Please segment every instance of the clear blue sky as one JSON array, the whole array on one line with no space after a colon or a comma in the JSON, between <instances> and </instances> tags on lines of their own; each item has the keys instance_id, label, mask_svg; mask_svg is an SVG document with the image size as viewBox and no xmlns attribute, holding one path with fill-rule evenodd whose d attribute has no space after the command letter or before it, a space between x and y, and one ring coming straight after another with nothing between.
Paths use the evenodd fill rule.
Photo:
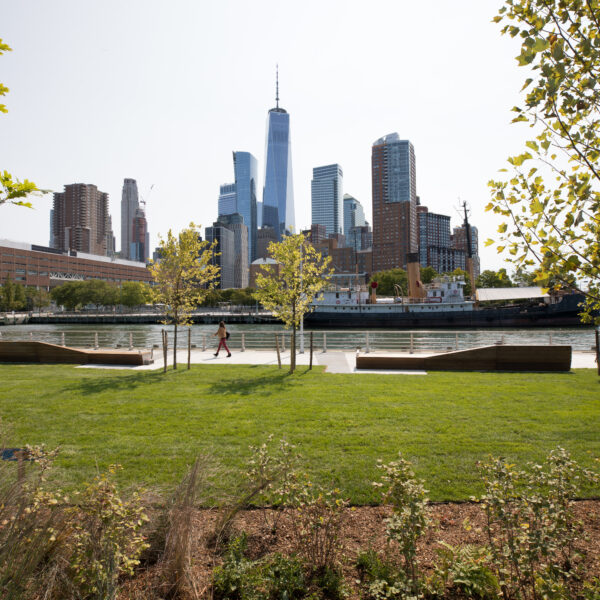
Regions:
<instances>
[{"instance_id":1,"label":"clear blue sky","mask_svg":"<svg viewBox=\"0 0 600 600\"><path fill-rule=\"evenodd\" d=\"M169 0L103 0L99 3L77 0L0 0L0 37L14 49L0 58L0 80L11 89L5 100L10 113L0 116L0 167L55 192L74 182L92 183L109 194L117 247L120 239L120 197L124 177L136 178L143 196L155 184L146 206L153 248L159 233L180 229L192 221L206 226L216 219L219 184L233 180L232 150L250 151L258 158L262 190L266 115L274 103L274 64L280 63L280 104L290 112L297 227L310 226L310 184L313 167L338 162L344 170L344 191L360 199L370 220L371 212L370 154L372 142L393 130L415 144L418 194L431 211L451 214L453 225L458 225L458 196L472 205L472 223L479 227L482 268L502 266L494 250L483 248L482 240L493 235L499 221L483 210L489 199L487 183L504 166L507 155L519 153L528 130L510 124L510 108L519 102L519 90L527 74L515 65L519 42L500 36L499 26L490 22L502 2L485 0L410 2L406 0L307 0L297 3L266 0ZM1 208L0 237L48 245L51 195L35 200L35 210Z\"/></svg>"}]
</instances>

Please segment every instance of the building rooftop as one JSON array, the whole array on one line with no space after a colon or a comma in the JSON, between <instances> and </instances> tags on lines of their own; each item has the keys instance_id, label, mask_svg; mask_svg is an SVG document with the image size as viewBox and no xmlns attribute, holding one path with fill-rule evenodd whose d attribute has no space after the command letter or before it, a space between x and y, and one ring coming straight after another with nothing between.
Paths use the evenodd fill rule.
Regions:
<instances>
[{"instance_id":1,"label":"building rooftop","mask_svg":"<svg viewBox=\"0 0 600 600\"><path fill-rule=\"evenodd\" d=\"M144 262L121 259L107 256L91 254L75 251L68 252L52 248L4 239L0 239L0 246L16 249L51 253L97 261L110 263L139 268L145 266Z\"/></svg>"},{"instance_id":2,"label":"building rooftop","mask_svg":"<svg viewBox=\"0 0 600 600\"><path fill-rule=\"evenodd\" d=\"M549 297L548 292L544 293L542 287L532 286L530 287L493 288L480 288L476 290L476 297L478 301L516 300L521 299L542 298Z\"/></svg>"}]
</instances>

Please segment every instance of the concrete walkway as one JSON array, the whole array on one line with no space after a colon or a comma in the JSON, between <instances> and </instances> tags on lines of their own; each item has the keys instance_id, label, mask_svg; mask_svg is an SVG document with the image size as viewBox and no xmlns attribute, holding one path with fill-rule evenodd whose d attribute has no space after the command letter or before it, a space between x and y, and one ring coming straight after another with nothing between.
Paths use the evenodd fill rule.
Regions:
<instances>
[{"instance_id":1,"label":"concrete walkway","mask_svg":"<svg viewBox=\"0 0 600 600\"><path fill-rule=\"evenodd\" d=\"M230 359L225 352L221 352L218 357L214 357L212 349L204 351L194 348L191 353L191 364L199 364L224 366L247 365L265 365L278 366L276 351L260 350L233 351ZM325 366L328 373L357 373L361 374L370 373L399 375L406 374L427 374L423 371L387 371L355 370L355 352L330 351L326 353L316 351L313 355L313 366ZM162 351L154 349L154 364L139 366L82 365L78 368L117 369L136 370L155 370L163 368ZM595 355L591 352L573 352L572 363L572 368L596 368ZM310 353L296 355L296 362L297 366L305 367L309 365ZM187 364L187 351L182 350L177 353L178 366L185 368ZM289 366L290 362L290 351L281 352L282 367ZM168 357L168 365L172 365L172 349Z\"/></svg>"}]
</instances>

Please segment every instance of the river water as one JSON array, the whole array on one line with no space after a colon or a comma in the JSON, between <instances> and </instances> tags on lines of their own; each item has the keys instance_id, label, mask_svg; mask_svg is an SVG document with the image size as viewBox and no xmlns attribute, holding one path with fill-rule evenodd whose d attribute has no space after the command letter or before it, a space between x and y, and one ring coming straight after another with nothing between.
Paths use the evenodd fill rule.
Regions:
<instances>
[{"instance_id":1,"label":"river water","mask_svg":"<svg viewBox=\"0 0 600 600\"><path fill-rule=\"evenodd\" d=\"M594 328L581 328L559 328L525 329L509 328L495 329L417 330L369 330L365 329L325 331L316 329L312 335L315 349L370 349L412 350L416 351L461 349L497 343L526 345L567 344L580 351L591 351L595 344ZM161 343L161 330L168 330L170 346L173 339L173 326L156 325L26 325L0 325L0 340L36 340L76 347L93 347L97 343L99 347L110 348L121 347L150 348ZM235 349L243 348L270 349L275 348L275 338L278 333L278 343L289 346L289 332L278 325L243 324L229 327L231 334L230 345ZM192 325L191 330L191 343L198 348L212 347L217 339L212 336L218 328L214 325ZM178 346L187 346L187 328L179 327ZM305 329L305 345L309 344L311 330Z\"/></svg>"}]
</instances>

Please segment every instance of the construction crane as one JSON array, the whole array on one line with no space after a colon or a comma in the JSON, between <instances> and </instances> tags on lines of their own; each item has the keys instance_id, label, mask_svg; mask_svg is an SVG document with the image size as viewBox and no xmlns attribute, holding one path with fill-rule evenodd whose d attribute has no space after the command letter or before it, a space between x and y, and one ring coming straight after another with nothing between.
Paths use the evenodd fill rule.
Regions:
<instances>
[{"instance_id":1,"label":"construction crane","mask_svg":"<svg viewBox=\"0 0 600 600\"><path fill-rule=\"evenodd\" d=\"M148 192L145 197L140 194L140 203L144 205L145 208L147 203L147 198L148 200L150 196L154 186L154 184L152 184L149 189Z\"/></svg>"}]
</instances>

